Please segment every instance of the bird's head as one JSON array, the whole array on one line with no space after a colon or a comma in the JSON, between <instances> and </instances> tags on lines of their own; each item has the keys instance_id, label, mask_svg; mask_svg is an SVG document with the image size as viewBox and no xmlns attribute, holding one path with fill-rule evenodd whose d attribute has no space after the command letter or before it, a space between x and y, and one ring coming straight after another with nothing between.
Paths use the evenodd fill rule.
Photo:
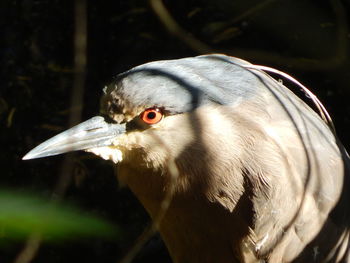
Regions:
<instances>
[{"instance_id":1,"label":"bird's head","mask_svg":"<svg viewBox=\"0 0 350 263\"><path fill-rule=\"evenodd\" d=\"M174 161L182 174L178 184L184 189L190 185L196 184L205 189L209 187L214 195L222 195L222 188L236 189L242 186L242 181L233 186L225 177L212 179L209 175L235 173L234 168L241 172L242 163L239 158L247 143L250 133L254 132L254 126L245 127L246 121L237 109L241 108L246 116L256 115L256 110L263 107L250 107L249 105L260 102L256 95L259 81L251 72L243 67L247 62L221 55L209 55L183 59L153 62L139 66L117 76L114 81L104 88L101 103L101 116L96 116L61 133L41 144L27 154L23 159L31 159L60 154L72 151L85 150L127 168L120 171L119 176L126 177L133 173L162 176L167 173L169 161ZM212 191L218 179L220 182L217 191ZM137 184L142 184L141 176L137 176ZM151 178L146 178L143 182L147 184ZM241 126L238 130L237 123ZM240 177L238 181L244 180ZM127 184L132 184L129 180Z\"/></svg>"},{"instance_id":2,"label":"bird's head","mask_svg":"<svg viewBox=\"0 0 350 263\"><path fill-rule=\"evenodd\" d=\"M245 86L246 82L253 81L253 77L240 67L241 60L234 59L219 55L211 55L184 59L153 62L139 66L117 76L115 80L104 88L101 103L101 116L94 117L61 133L41 144L24 156L24 160L50 156L72 151L83 150L95 153L105 159L111 160L115 163L122 162L134 162L138 154L143 158L138 160L140 165L152 166L156 168L163 166L168 158L175 158L185 151L186 147L193 143L208 126L213 129L213 136L220 134L220 129L217 124L222 117L219 106L231 104L239 104L243 97L253 96L253 85Z\"/></svg>"}]
</instances>

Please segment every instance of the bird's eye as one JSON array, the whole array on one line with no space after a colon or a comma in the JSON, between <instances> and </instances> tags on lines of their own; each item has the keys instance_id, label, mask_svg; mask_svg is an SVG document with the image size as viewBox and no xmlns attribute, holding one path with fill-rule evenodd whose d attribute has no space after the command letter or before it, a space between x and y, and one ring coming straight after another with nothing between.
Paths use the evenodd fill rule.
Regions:
<instances>
[{"instance_id":1,"label":"bird's eye","mask_svg":"<svg viewBox=\"0 0 350 263\"><path fill-rule=\"evenodd\" d=\"M163 117L163 114L160 109L156 108L151 108L147 109L141 113L140 117L145 123L150 124L155 124L161 121Z\"/></svg>"}]
</instances>

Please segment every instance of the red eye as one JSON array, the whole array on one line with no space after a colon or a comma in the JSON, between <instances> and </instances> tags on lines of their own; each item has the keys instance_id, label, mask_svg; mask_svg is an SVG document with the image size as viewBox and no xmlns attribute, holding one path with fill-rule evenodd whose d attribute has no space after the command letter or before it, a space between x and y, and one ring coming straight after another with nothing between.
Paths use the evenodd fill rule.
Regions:
<instances>
[{"instance_id":1,"label":"red eye","mask_svg":"<svg viewBox=\"0 0 350 263\"><path fill-rule=\"evenodd\" d=\"M151 109L147 109L143 112L142 112L140 116L143 121L148 124L155 124L161 121L163 117L163 113L157 108L149 108Z\"/></svg>"}]
</instances>

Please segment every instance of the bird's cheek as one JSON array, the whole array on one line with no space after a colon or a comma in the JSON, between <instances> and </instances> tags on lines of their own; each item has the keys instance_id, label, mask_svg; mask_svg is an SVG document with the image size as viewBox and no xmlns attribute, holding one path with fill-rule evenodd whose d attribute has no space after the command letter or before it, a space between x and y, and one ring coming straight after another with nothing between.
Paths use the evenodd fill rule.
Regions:
<instances>
[{"instance_id":1,"label":"bird's cheek","mask_svg":"<svg viewBox=\"0 0 350 263\"><path fill-rule=\"evenodd\" d=\"M106 146L104 147L92 148L85 151L93 153L98 156L106 160L110 160L116 164L122 161L123 159L123 152L116 147L110 146Z\"/></svg>"},{"instance_id":2,"label":"bird's cheek","mask_svg":"<svg viewBox=\"0 0 350 263\"><path fill-rule=\"evenodd\" d=\"M126 160L126 158L135 146L135 140L134 136L131 136L127 134L123 134L114 139L114 140L110 146L92 148L85 151L90 152L106 160L110 160L116 164Z\"/></svg>"}]
</instances>

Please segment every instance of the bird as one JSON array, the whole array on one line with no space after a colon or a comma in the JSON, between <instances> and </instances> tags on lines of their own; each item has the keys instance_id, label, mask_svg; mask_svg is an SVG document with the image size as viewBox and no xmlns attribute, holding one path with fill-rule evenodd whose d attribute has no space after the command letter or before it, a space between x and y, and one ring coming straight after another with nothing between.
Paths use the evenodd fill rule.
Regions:
<instances>
[{"instance_id":1,"label":"bird","mask_svg":"<svg viewBox=\"0 0 350 263\"><path fill-rule=\"evenodd\" d=\"M162 213L158 228L174 263L199 263L267 262L271 263L294 262L350 262L349 235L349 156L332 127L311 108L280 81L268 74L264 68L241 59L221 54L210 54L200 56L150 62L133 68L116 76L103 90L101 101L101 114L85 121L57 135L41 144L24 156L24 160L50 156L72 151L82 150L93 153L116 164L118 180L130 188L153 220Z\"/></svg>"}]
</instances>

